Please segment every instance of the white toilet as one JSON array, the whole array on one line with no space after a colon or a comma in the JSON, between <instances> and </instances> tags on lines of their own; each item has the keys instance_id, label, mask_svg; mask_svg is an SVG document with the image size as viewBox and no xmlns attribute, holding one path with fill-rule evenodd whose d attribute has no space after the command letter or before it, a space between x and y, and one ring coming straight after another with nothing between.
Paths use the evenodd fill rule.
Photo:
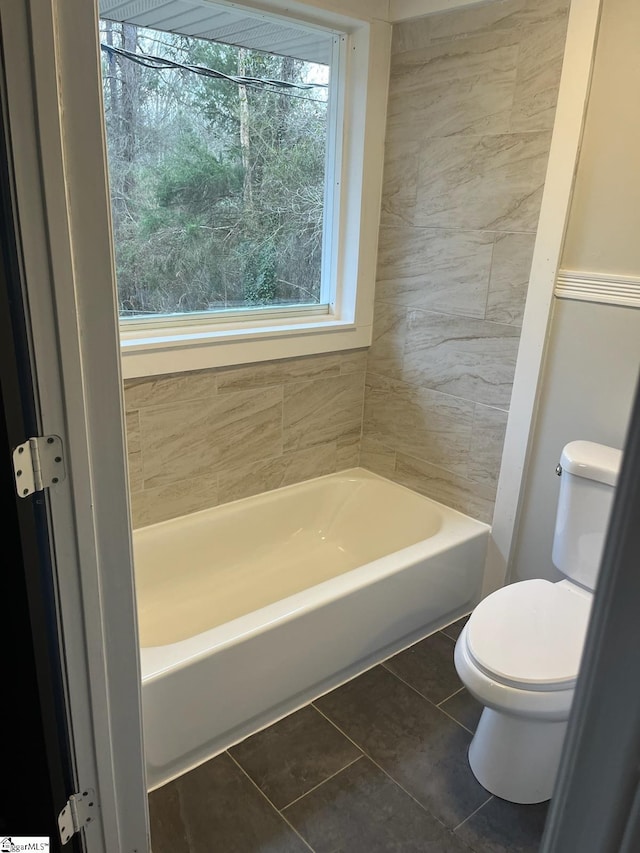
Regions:
<instances>
[{"instance_id":1,"label":"white toilet","mask_svg":"<svg viewBox=\"0 0 640 853\"><path fill-rule=\"evenodd\" d=\"M517 803L543 802L551 797L573 697L615 487L621 459L621 451L588 441L573 441L564 448L558 470L561 480L552 555L553 563L566 578L555 583L540 579L519 582L497 590L479 603L466 624L455 646L455 666L469 692L485 707L469 750L469 763L476 778L489 791L499 797Z\"/></svg>"}]
</instances>

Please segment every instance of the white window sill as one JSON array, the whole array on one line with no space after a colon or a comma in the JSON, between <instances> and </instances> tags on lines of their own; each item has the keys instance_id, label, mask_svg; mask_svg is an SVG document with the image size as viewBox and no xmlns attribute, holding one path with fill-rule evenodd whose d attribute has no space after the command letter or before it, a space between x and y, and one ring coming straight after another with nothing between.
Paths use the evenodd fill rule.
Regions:
<instances>
[{"instance_id":1,"label":"white window sill","mask_svg":"<svg viewBox=\"0 0 640 853\"><path fill-rule=\"evenodd\" d=\"M371 325L325 317L295 322L290 318L260 327L240 323L206 328L173 327L162 331L141 333L121 330L122 375L124 379L203 369L251 362L316 354L369 346L371 342Z\"/></svg>"}]
</instances>

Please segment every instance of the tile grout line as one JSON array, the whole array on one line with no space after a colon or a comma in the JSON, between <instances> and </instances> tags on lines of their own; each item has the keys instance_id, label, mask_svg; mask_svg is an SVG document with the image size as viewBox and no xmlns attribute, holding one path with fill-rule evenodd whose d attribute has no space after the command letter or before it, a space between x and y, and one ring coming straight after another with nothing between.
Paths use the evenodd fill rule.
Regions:
<instances>
[{"instance_id":1,"label":"tile grout line","mask_svg":"<svg viewBox=\"0 0 640 853\"><path fill-rule=\"evenodd\" d=\"M325 714L314 704L313 707L339 732L356 747L361 750L364 756L376 767L396 786L423 810L427 814L434 820L438 822L445 830L451 833L453 832L452 828L448 826L439 818L435 815L413 795L408 791L389 773L381 766L361 747L351 738L329 717Z\"/></svg>"},{"instance_id":2,"label":"tile grout line","mask_svg":"<svg viewBox=\"0 0 640 853\"><path fill-rule=\"evenodd\" d=\"M503 230L495 228L486 227L482 228L459 227L455 228L449 225L444 226L432 225L417 225L403 219L399 223L393 222L383 223L384 228L402 228L408 226L417 229L437 231L454 231L465 234L468 233L477 234L492 233L497 235L510 234L524 234L535 235L535 230L529 229L514 229L514 228ZM543 133L546 131L535 130L530 131L517 131L517 133ZM478 137L496 134L467 134L463 134L468 137L474 136ZM431 139L437 138L444 139L450 138L446 136L438 137L427 137ZM500 135L508 135L506 134L497 134Z\"/></svg>"},{"instance_id":3,"label":"tile grout line","mask_svg":"<svg viewBox=\"0 0 640 853\"><path fill-rule=\"evenodd\" d=\"M358 467L360 467L360 459L362 448L362 443L364 435L365 414L366 394L366 381L369 358L369 351L366 352L362 385L362 402L360 416L360 431L358 441Z\"/></svg>"},{"instance_id":4,"label":"tile grout line","mask_svg":"<svg viewBox=\"0 0 640 853\"><path fill-rule=\"evenodd\" d=\"M286 805L279 811L284 812L284 810L297 803L308 795L315 791L329 781L333 779L341 773L363 758L365 754L361 752L361 754L337 771L333 773L321 782L315 785L303 794L297 797Z\"/></svg>"},{"instance_id":5,"label":"tile grout line","mask_svg":"<svg viewBox=\"0 0 640 853\"><path fill-rule=\"evenodd\" d=\"M487 279L487 288L485 300L483 320L487 321L487 314L489 306L489 299L491 291L491 282L493 271L495 256L495 250L497 237L495 232L494 232L491 244L491 255ZM520 45L518 45L518 52L520 48ZM514 77L514 87L516 86Z\"/></svg>"},{"instance_id":6,"label":"tile grout line","mask_svg":"<svg viewBox=\"0 0 640 853\"><path fill-rule=\"evenodd\" d=\"M479 404L493 409L497 409L504 412L508 412L508 409L501 405L492 404L473 400L467 397L464 397L429 386L423 385L418 382L413 382L406 379L401 379L396 376L391 376L374 370L370 370L367 375L379 377L385 379L390 379L410 387L424 390L431 391L435 394L472 405ZM441 316L450 316L462 319L477 319L475 318L468 318L463 315L442 315L441 312L432 311L423 313L430 313L441 314ZM415 309L404 306L398 306L406 309L407 312L414 310L418 311L422 309ZM478 322L487 323L492 321L477 320ZM510 324L493 324L507 327ZM511 327L520 329L522 327ZM413 454L405 454L410 456ZM415 456L412 458L420 458Z\"/></svg>"},{"instance_id":7,"label":"tile grout line","mask_svg":"<svg viewBox=\"0 0 640 853\"><path fill-rule=\"evenodd\" d=\"M382 666L393 676L427 702L432 707L442 712L446 716L467 732L474 736L474 733L438 705L437 705L429 699L412 685L394 672L386 667L383 662ZM445 702L461 691L459 690L442 701ZM464 688L464 684L460 689L465 689Z\"/></svg>"},{"instance_id":8,"label":"tile grout line","mask_svg":"<svg viewBox=\"0 0 640 853\"><path fill-rule=\"evenodd\" d=\"M470 729L462 723L446 710L442 706L451 699L458 695L466 689L464 685L461 688L452 694L436 706L443 713L465 730L473 736L475 735L475 731Z\"/></svg>"},{"instance_id":9,"label":"tile grout line","mask_svg":"<svg viewBox=\"0 0 640 853\"><path fill-rule=\"evenodd\" d=\"M189 851L192 847L192 836L190 824L186 817L186 810L183 802L182 787L179 783L176 786L176 794L178 805L178 813L182 824ZM149 795L147 792L147 806L149 803ZM151 843L151 832L149 838ZM178 777L177 782L182 777Z\"/></svg>"},{"instance_id":10,"label":"tile grout line","mask_svg":"<svg viewBox=\"0 0 640 853\"><path fill-rule=\"evenodd\" d=\"M446 629L441 629L441 633L446 637L454 642L454 643L457 642L457 638L455 638L450 635L446 633Z\"/></svg>"},{"instance_id":11,"label":"tile grout line","mask_svg":"<svg viewBox=\"0 0 640 853\"><path fill-rule=\"evenodd\" d=\"M459 688L451 694L436 705L436 707L441 708L441 704L442 705L457 695L465 689L464 685L460 685L462 686Z\"/></svg>"},{"instance_id":12,"label":"tile grout line","mask_svg":"<svg viewBox=\"0 0 640 853\"><path fill-rule=\"evenodd\" d=\"M491 801L495 797L491 794L486 801L476 809L455 827L453 831L454 833L468 821L473 817Z\"/></svg>"},{"instance_id":13,"label":"tile grout line","mask_svg":"<svg viewBox=\"0 0 640 853\"><path fill-rule=\"evenodd\" d=\"M454 722L473 737L476 732L468 728L460 722L450 714L442 708L438 708L442 713Z\"/></svg>"},{"instance_id":14,"label":"tile grout line","mask_svg":"<svg viewBox=\"0 0 640 853\"><path fill-rule=\"evenodd\" d=\"M285 384L283 380L280 384L281 392L281 402L280 433L281 443L280 441L281 453L280 457L283 457L285 452L284 450L285 436L285 421L284 417L285 411Z\"/></svg>"},{"instance_id":15,"label":"tile grout line","mask_svg":"<svg viewBox=\"0 0 640 853\"><path fill-rule=\"evenodd\" d=\"M388 672L408 687L419 696L429 703L434 708L440 711L465 731L472 735L476 734L461 723L444 709L434 703L412 685L391 670L386 668ZM464 689L464 685L460 689L443 701L444 702L451 698Z\"/></svg>"},{"instance_id":16,"label":"tile grout line","mask_svg":"<svg viewBox=\"0 0 640 853\"><path fill-rule=\"evenodd\" d=\"M480 493L475 495L477 499L495 503L495 489L492 485L464 474L462 474L433 461L398 450L407 459L411 462L425 463L432 468L436 469L441 473L437 475L433 474L428 476L431 480L435 479L438 480L447 479L442 474L448 475L449 479L455 478L459 481L464 481L463 485L468 484L469 488L474 487L482 487L486 489L491 489L493 497L484 496ZM463 398L456 398L461 401L474 406L481 405L487 408L497 409L497 407ZM419 386L426 390L435 390L424 386ZM447 638L455 642L457 641L445 634ZM411 487L416 491L418 487ZM442 499L433 498L442 502ZM460 513L466 511L459 509ZM420 492L428 497L425 492ZM450 507L456 509L456 506Z\"/></svg>"},{"instance_id":17,"label":"tile grout line","mask_svg":"<svg viewBox=\"0 0 640 853\"><path fill-rule=\"evenodd\" d=\"M228 750L226 753L243 774L249 780L251 784L282 819L294 833L312 853L316 853L311 846L299 832L295 828L281 811L277 809L273 803L260 788L257 784L233 756Z\"/></svg>"}]
</instances>

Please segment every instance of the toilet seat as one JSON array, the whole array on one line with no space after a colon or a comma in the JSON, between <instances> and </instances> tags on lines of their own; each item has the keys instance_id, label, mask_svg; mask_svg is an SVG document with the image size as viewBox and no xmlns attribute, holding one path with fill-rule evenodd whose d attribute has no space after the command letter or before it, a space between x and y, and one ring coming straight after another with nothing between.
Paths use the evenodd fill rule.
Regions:
<instances>
[{"instance_id":1,"label":"toilet seat","mask_svg":"<svg viewBox=\"0 0 640 853\"><path fill-rule=\"evenodd\" d=\"M554 583L540 579L519 582L497 590L482 601L473 612L466 627L466 646L470 659L481 672L502 685L532 691L564 691L573 689L577 677L589 617L592 595L565 581Z\"/></svg>"}]
</instances>

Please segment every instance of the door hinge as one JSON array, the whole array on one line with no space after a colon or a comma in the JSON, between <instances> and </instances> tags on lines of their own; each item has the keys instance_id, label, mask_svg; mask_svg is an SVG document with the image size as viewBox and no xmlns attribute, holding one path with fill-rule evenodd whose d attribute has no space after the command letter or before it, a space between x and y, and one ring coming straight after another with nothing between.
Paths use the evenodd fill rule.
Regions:
<instances>
[{"instance_id":1,"label":"door hinge","mask_svg":"<svg viewBox=\"0 0 640 853\"><path fill-rule=\"evenodd\" d=\"M62 442L58 436L50 435L46 436L29 438L26 442L16 447L13 452L14 477L18 496L24 498L64 480L66 476L64 462Z\"/></svg>"},{"instance_id":2,"label":"door hinge","mask_svg":"<svg viewBox=\"0 0 640 853\"><path fill-rule=\"evenodd\" d=\"M58 816L58 824L61 842L64 846L72 836L95 819L98 807L93 789L88 789L80 793L72 794Z\"/></svg>"}]
</instances>

